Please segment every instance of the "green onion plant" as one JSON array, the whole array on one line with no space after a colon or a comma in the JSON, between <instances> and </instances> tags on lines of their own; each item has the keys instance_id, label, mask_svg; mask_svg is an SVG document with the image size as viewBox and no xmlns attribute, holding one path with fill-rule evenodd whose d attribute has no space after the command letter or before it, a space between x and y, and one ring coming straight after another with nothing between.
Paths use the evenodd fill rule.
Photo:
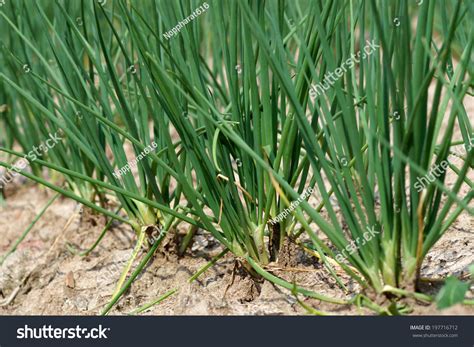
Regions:
<instances>
[{"instance_id":1,"label":"green onion plant","mask_svg":"<svg viewBox=\"0 0 474 347\"><path fill-rule=\"evenodd\" d=\"M207 231L244 263L250 272L299 294L338 304L356 303L386 314L395 312L375 304L379 295L387 298L392 305L401 297L433 300L419 291L420 268L426 255L462 213L473 214L472 200L473 128L464 102L473 95L473 5L466 1L378 1L374 0L296 1L209 0L207 10L189 17L202 3L195 0L169 1L160 0L120 1L10 1L0 9L1 26L9 29L1 35L0 105L7 105L0 115L0 150L10 158L0 165L11 169L11 158L22 157L51 134L58 131L64 139L49 152L31 162L32 171L21 174L92 209L131 226L137 236L137 245L121 279L107 313L151 258L158 245L155 241L127 282L126 277L147 236L154 235L161 241L166 233L182 224L188 230L178 249L183 255L198 227ZM267 266L281 257L286 242L294 242L321 261L329 275L346 291L339 269L362 285L360 292L342 299L325 296L273 275ZM116 172L137 158L137 168L118 176ZM464 150L455 163L451 155L456 148ZM451 187L445 184L448 173L457 179ZM164 34L177 27L175 35Z\"/></svg>"}]
</instances>

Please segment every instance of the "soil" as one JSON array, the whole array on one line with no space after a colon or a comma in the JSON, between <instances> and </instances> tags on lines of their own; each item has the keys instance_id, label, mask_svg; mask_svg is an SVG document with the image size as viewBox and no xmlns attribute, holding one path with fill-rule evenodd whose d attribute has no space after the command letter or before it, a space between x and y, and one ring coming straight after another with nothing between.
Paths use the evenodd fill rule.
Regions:
<instances>
[{"instance_id":1,"label":"soil","mask_svg":"<svg viewBox=\"0 0 474 347\"><path fill-rule=\"evenodd\" d=\"M98 238L106 221L102 218L81 211L76 203L64 198L58 198L39 221L14 253L10 255L0 267L0 315L99 315L110 299L122 270L132 252L136 239L130 227L122 224L114 224L96 249L85 257L74 253L88 249ZM198 230L188 252L181 258L173 250L173 236L165 240L167 252L158 252L146 269L134 282L130 289L112 310L110 314L119 315L126 314L174 289L176 293L143 313L150 315L296 315L307 314L306 310L289 291L252 277L237 259L229 253L192 283L188 283L189 278L221 251L221 246L210 236ZM428 255L423 266L422 276L441 279L451 274L463 277L467 272L467 266L473 263L474 245L473 218L463 214ZM4 254L52 196L50 192L22 181L10 184L6 192L7 202L0 209L0 254ZM278 276L319 293L340 298L349 298L316 259L309 256L293 244L283 246L286 251L280 262L270 264L267 269ZM344 315L373 314L369 311L361 310L354 306L338 306L299 296L299 300L306 305L331 314ZM474 314L474 308L459 305L443 311L437 311L434 305L425 306L418 302L413 302L414 314ZM350 292L358 287L349 278L342 277Z\"/></svg>"}]
</instances>

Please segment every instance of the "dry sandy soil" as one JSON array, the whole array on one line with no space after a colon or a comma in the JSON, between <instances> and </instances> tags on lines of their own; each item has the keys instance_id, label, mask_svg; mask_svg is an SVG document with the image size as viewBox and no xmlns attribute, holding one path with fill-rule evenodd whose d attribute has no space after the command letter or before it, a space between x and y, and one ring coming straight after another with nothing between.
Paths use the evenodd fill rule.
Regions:
<instances>
[{"instance_id":1,"label":"dry sandy soil","mask_svg":"<svg viewBox=\"0 0 474 347\"><path fill-rule=\"evenodd\" d=\"M135 239L130 227L118 224L113 226L96 249L86 257L73 254L70 249L84 250L92 245L100 233L105 222L102 218L95 218L80 212L77 203L60 197L50 208L14 253L0 266L0 314L35 315L88 315L99 314L110 298L122 270L133 249ZM169 290L177 289L176 293L144 313L160 315L304 315L306 311L289 291L276 287L268 282L255 280L239 267L232 255L228 254L190 285L188 279L222 249L211 237L198 231L191 249L185 256L180 258L174 253L172 239L166 240L166 250L161 250L111 313L117 315L130 313L134 309L161 296ZM461 276L467 274L467 266L473 262L474 237L473 230L473 217L462 215L427 257L423 267L423 275L433 278L443 278L450 274ZM7 203L0 208L0 254L4 253L48 201L52 194L33 185L16 182L7 188ZM291 281L295 281L308 288L324 294L343 298L347 297L321 265L291 246L293 258L300 258L293 265L291 261L273 265L273 273ZM305 304L333 314L374 314L354 307L335 306L300 297ZM415 303L414 314L474 314L474 310L470 307L458 306L439 312L434 306ZM345 278L347 288L355 288L349 279Z\"/></svg>"}]
</instances>

